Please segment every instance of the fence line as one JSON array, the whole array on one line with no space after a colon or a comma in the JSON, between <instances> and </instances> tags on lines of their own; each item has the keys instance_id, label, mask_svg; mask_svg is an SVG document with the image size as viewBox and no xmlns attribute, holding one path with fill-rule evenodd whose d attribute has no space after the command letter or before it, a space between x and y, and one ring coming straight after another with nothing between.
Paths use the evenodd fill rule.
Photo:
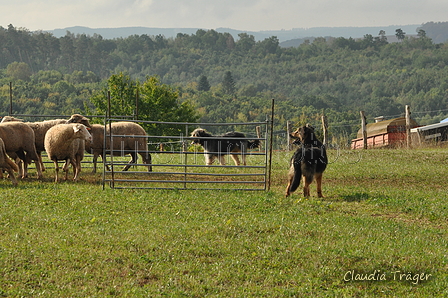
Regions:
<instances>
[{"instance_id":1,"label":"fence line","mask_svg":"<svg viewBox=\"0 0 448 298\"><path fill-rule=\"evenodd\" d=\"M218 154L226 157L228 165L205 165L204 158L204 153L195 146L189 146L190 141L197 138L182 135L174 136L150 135L144 136L131 136L135 138L141 138L167 140L156 143L149 141L149 145L162 143L179 145L166 151L154 150L145 151L151 155L152 172L148 172L145 164L137 163L130 172L116 169L128 164L113 157L115 153L120 155L121 150L113 150L113 140L124 136L109 134L104 138L104 148L106 148L106 138L110 139L110 147L104 152L103 167L103 188L107 185L114 189L124 189L128 188L139 189L165 189L216 190L220 189L233 190L248 190L253 191L268 190L270 178L269 156L272 146L268 146L272 137L269 125L271 121L246 123L194 123L126 120L142 124L161 125L177 125L180 131L188 132L190 126L219 126L226 127L235 125L249 127L253 127L255 132L257 127L263 127L264 135L256 137L235 138L239 141L257 140L263 145L264 149L249 150L241 152L207 152L211 154ZM247 157L248 165L235 165L229 160L231 155ZM105 119L105 128L121 119L113 118ZM216 137L217 142L228 140L228 138ZM133 153L138 154L137 150Z\"/></svg>"}]
</instances>

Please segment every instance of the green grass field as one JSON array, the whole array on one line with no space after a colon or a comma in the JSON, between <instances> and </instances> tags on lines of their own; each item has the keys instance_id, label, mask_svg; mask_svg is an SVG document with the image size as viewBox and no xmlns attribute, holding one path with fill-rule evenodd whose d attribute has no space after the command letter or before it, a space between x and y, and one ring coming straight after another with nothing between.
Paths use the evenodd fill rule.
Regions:
<instances>
[{"instance_id":1,"label":"green grass field","mask_svg":"<svg viewBox=\"0 0 448 298\"><path fill-rule=\"evenodd\" d=\"M91 174L89 169L84 169L79 184L68 181L54 184L54 169L46 170L44 181L36 181L34 173L14 188L6 178L0 181L2 198L0 205L0 297L290 297L448 297L448 165L448 148L436 149L402 150L330 151L330 162L323 181L324 198L318 200L314 183L311 190L312 197L305 199L299 190L288 198L284 197L289 158L293 153L275 152L274 157L271 191L177 190L116 190L101 186L101 173Z\"/></svg>"}]
</instances>

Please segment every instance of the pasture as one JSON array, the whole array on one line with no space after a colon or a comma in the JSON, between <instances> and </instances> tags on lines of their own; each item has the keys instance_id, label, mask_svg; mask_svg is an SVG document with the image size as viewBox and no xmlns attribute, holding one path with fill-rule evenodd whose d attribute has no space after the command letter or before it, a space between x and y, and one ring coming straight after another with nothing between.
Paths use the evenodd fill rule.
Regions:
<instances>
[{"instance_id":1,"label":"pasture","mask_svg":"<svg viewBox=\"0 0 448 298\"><path fill-rule=\"evenodd\" d=\"M181 190L102 189L101 173L91 174L89 168L83 168L78 184L71 181L54 184L54 169L48 168L42 181L37 181L32 168L30 178L23 180L15 188L7 178L0 181L2 197L0 204L0 297L302 297L308 294L317 297L448 297L448 184L448 148L437 149L345 151L329 150L330 163L323 177L323 199L316 198L315 182L311 186L311 197L305 200L299 190L288 198L284 197L289 158L293 152L274 152L271 191ZM249 156L248 164L255 161Z\"/></svg>"}]
</instances>

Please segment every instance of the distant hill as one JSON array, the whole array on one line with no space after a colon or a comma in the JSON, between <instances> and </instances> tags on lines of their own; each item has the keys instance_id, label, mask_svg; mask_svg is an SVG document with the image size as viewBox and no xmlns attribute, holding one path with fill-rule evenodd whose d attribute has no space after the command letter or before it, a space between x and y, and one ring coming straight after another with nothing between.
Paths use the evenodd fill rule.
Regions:
<instances>
[{"instance_id":1,"label":"distant hill","mask_svg":"<svg viewBox=\"0 0 448 298\"><path fill-rule=\"evenodd\" d=\"M245 31L227 28L218 28L213 30L222 33L226 32L231 34L237 39L239 33L247 33L254 36L257 41L263 40L270 37L275 36L282 42L297 39L310 39L310 37L330 37L361 38L366 34L370 34L377 37L380 30L384 30L387 35L394 35L396 29L401 28L407 34L412 35L416 33L418 28L423 25L390 25L392 26L374 27L325 27L303 28L297 28L289 30L256 31ZM174 37L179 33L190 34L194 34L200 29L209 30L202 28L160 28L138 27L104 28L91 28L78 26L60 29L46 30L55 36L60 37L65 36L68 31L74 34L84 34L92 36L97 33L106 39L123 38L133 35L139 35L146 34L151 36L162 35L167 38Z\"/></svg>"},{"instance_id":2,"label":"distant hill","mask_svg":"<svg viewBox=\"0 0 448 298\"><path fill-rule=\"evenodd\" d=\"M314 37L310 37L306 38L292 39L280 43L280 46L284 48L293 47L297 47L299 46L306 41L311 42L316 38ZM398 38L394 35L386 35L387 40L389 43L394 42L399 42ZM332 39L335 39L336 37L329 36L325 36L326 40L328 41ZM416 37L419 35L415 34L406 34L407 37ZM355 40L363 39L364 35L361 37L354 37Z\"/></svg>"},{"instance_id":3,"label":"distant hill","mask_svg":"<svg viewBox=\"0 0 448 298\"><path fill-rule=\"evenodd\" d=\"M434 43L438 44L440 43L444 43L448 41L448 22L429 22L422 25L421 28L423 30L427 33L425 34L432 39Z\"/></svg>"}]
</instances>

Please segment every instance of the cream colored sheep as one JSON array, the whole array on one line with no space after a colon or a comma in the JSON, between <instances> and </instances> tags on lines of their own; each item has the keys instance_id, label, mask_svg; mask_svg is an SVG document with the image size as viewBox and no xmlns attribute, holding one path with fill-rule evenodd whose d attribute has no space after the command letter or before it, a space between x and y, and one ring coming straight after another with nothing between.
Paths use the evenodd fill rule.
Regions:
<instances>
[{"instance_id":1,"label":"cream colored sheep","mask_svg":"<svg viewBox=\"0 0 448 298\"><path fill-rule=\"evenodd\" d=\"M37 122L24 122L32 128L35 134L35 145L39 160L42 171L45 171L45 167L42 161L42 157L41 155L42 151L45 151L44 144L44 140L46 132L52 127L59 124L74 123L79 123L83 124L87 127L91 127L89 119L79 114L73 114L68 120L64 119L60 119L48 120ZM4 116L1 122L22 121L22 119L18 119L12 116ZM27 163L24 163L23 172L23 176L27 177L27 165L32 161L27 157ZM19 162L19 172L22 173L22 168Z\"/></svg>"},{"instance_id":2,"label":"cream colored sheep","mask_svg":"<svg viewBox=\"0 0 448 298\"><path fill-rule=\"evenodd\" d=\"M78 181L81 170L81 162L84 155L85 145L85 141L91 141L91 136L87 129L83 124L75 123L68 124L61 124L51 127L46 133L44 141L44 146L49 158L54 162L56 174L55 175L55 182L59 182L58 173L59 171L58 160L64 160L66 161L62 169L65 173L65 179L67 181L69 164L72 164L75 173L73 180Z\"/></svg>"},{"instance_id":3,"label":"cream colored sheep","mask_svg":"<svg viewBox=\"0 0 448 298\"><path fill-rule=\"evenodd\" d=\"M44 141L45 135L50 128L54 126L59 124L76 123L81 123L87 127L91 127L89 120L85 117L79 114L73 114L68 120L62 119L48 120L40 122L34 122L26 123L34 130L35 134L35 142L36 150L38 154L42 169L44 172L45 168L42 161L41 152L45 150L44 145Z\"/></svg>"},{"instance_id":4,"label":"cream colored sheep","mask_svg":"<svg viewBox=\"0 0 448 298\"><path fill-rule=\"evenodd\" d=\"M23 122L23 119L19 119L12 116L3 116L1 122L1 123L5 122L9 122L16 121Z\"/></svg>"},{"instance_id":5,"label":"cream colored sheep","mask_svg":"<svg viewBox=\"0 0 448 298\"><path fill-rule=\"evenodd\" d=\"M14 159L18 158L26 163L26 160L32 160L36 162L36 168L39 180L42 177L42 173L40 165L38 156L35 145L35 135L33 129L26 124L22 122L12 121L14 122L10 122L0 123L0 138L2 138L5 144L5 149L7 153L10 157ZM21 176L24 178L28 175L24 171Z\"/></svg>"},{"instance_id":6,"label":"cream colored sheep","mask_svg":"<svg viewBox=\"0 0 448 298\"><path fill-rule=\"evenodd\" d=\"M132 164L136 164L138 159L137 154L140 154L144 163L148 165L148 172L152 171L151 160L151 156L148 152L147 143L147 137L140 137L142 136L146 136L146 132L139 124L132 122L127 122L124 121L120 122L113 122L111 125L112 131L114 136L112 141L113 143L113 152L114 156L122 156L130 154L132 158L126 166L121 170L127 171ZM93 172L96 172L96 167L98 156L104 159L103 153L104 143L104 125L95 124L91 126L92 143L86 142L86 151L93 154L93 164L94 162ZM110 142L109 125L106 125L106 150L110 151Z\"/></svg>"},{"instance_id":7,"label":"cream colored sheep","mask_svg":"<svg viewBox=\"0 0 448 298\"><path fill-rule=\"evenodd\" d=\"M0 173L1 175L1 170L6 170L14 186L18 184L13 171L17 172L18 168L16 164L11 160L10 160L6 154L5 145L2 139L0 137Z\"/></svg>"}]
</instances>

